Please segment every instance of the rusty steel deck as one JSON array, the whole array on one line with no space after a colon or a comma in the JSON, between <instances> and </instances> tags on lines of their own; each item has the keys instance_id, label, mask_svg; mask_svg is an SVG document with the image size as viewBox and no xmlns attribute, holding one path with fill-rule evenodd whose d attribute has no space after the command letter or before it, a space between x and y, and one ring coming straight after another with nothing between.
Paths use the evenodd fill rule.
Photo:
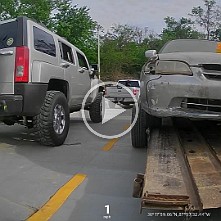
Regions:
<instances>
[{"instance_id":1,"label":"rusty steel deck","mask_svg":"<svg viewBox=\"0 0 221 221\"><path fill-rule=\"evenodd\" d=\"M149 146L147 152L147 162L143 185L141 208L169 209L176 210L193 210L202 211L203 209L216 208L221 208L221 126L210 122L208 127L207 122L191 122L190 120L182 119L177 119L173 121L169 120L165 121L161 129L152 131L149 142Z\"/></svg>"}]
</instances>

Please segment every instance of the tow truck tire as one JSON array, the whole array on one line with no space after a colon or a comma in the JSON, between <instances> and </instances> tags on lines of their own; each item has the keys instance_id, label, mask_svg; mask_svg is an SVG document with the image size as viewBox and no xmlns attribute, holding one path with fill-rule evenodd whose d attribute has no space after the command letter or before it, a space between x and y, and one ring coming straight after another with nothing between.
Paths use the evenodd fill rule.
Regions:
<instances>
[{"instance_id":1,"label":"tow truck tire","mask_svg":"<svg viewBox=\"0 0 221 221\"><path fill-rule=\"evenodd\" d=\"M146 131L147 127L147 115L145 111L143 109L139 108L139 111L137 120L134 126L131 131L131 136L132 146L135 148L145 148L147 145L147 135ZM135 117L136 111L135 105L132 110L132 119L131 123L132 123Z\"/></svg>"},{"instance_id":2,"label":"tow truck tire","mask_svg":"<svg viewBox=\"0 0 221 221\"><path fill-rule=\"evenodd\" d=\"M102 121L102 99L103 93L99 92L96 97L92 104L91 105L89 111L90 118L92 122L97 123L103 122Z\"/></svg>"},{"instance_id":3,"label":"tow truck tire","mask_svg":"<svg viewBox=\"0 0 221 221\"><path fill-rule=\"evenodd\" d=\"M56 91L48 91L46 94L45 100L42 106L38 115L34 117L33 124L34 130L38 140L41 144L48 146L58 146L63 144L67 136L69 130L70 118L68 105L67 100L65 96L62 92Z\"/></svg>"}]
</instances>

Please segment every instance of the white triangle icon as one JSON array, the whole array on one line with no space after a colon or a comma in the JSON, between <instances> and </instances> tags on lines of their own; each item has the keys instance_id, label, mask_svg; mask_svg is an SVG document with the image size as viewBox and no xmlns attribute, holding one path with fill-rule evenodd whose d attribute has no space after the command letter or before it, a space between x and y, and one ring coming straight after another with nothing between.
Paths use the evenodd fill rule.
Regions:
<instances>
[{"instance_id":1,"label":"white triangle icon","mask_svg":"<svg viewBox=\"0 0 221 221\"><path fill-rule=\"evenodd\" d=\"M126 111L126 110L119 105L114 103L108 99L106 98L102 98L103 100L102 99L103 107L103 113L102 124L103 124L114 118L119 115Z\"/></svg>"}]
</instances>

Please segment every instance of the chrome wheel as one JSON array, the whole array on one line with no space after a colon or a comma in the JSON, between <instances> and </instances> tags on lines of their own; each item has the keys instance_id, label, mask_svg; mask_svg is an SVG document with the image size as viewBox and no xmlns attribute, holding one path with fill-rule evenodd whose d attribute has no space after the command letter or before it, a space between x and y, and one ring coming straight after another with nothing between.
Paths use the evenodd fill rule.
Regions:
<instances>
[{"instance_id":1,"label":"chrome wheel","mask_svg":"<svg viewBox=\"0 0 221 221\"><path fill-rule=\"evenodd\" d=\"M53 125L54 131L58 134L62 134L65 128L65 111L63 107L59 104L57 104L54 109Z\"/></svg>"}]
</instances>

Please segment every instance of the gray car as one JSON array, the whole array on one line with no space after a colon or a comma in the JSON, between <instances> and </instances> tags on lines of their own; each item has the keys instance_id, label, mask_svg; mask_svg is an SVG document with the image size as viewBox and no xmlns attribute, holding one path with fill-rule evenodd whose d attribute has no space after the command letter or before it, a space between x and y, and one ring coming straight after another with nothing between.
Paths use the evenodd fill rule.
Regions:
<instances>
[{"instance_id":1,"label":"gray car","mask_svg":"<svg viewBox=\"0 0 221 221\"><path fill-rule=\"evenodd\" d=\"M146 57L149 58L147 62L142 68L141 77L140 113L136 124L132 131L132 143L134 147L141 147L146 145L146 129L156 127L161 125L161 119L164 117L180 117L198 119L221 120L221 43L213 41L190 39L181 39L168 42L161 50L158 55L155 50L150 50L146 52Z\"/></svg>"}]
</instances>

